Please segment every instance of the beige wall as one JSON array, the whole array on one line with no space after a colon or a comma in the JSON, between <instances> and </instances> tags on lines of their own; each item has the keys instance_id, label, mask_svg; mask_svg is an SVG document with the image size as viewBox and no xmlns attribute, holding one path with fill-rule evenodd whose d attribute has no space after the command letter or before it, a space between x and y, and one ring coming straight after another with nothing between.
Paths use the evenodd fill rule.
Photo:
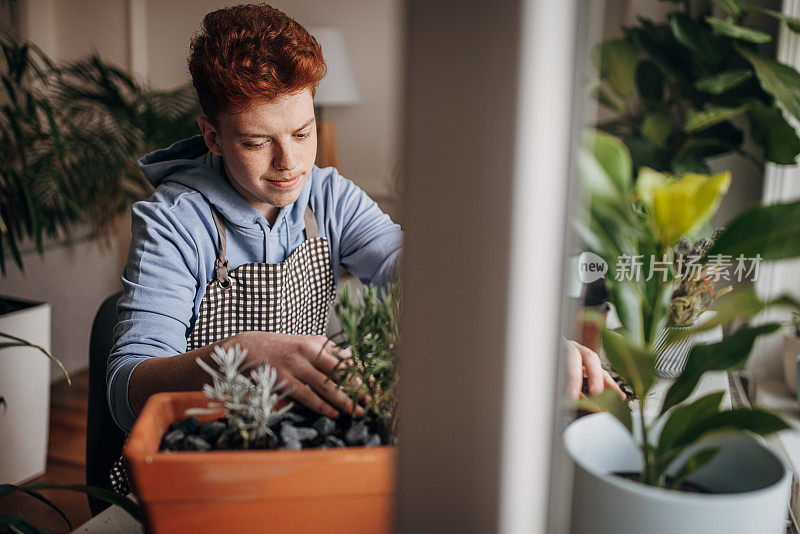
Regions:
<instances>
[{"instance_id":1,"label":"beige wall","mask_svg":"<svg viewBox=\"0 0 800 534\"><path fill-rule=\"evenodd\" d=\"M402 54L402 0L339 0L332 2L313 0L282 0L272 3L306 25L338 28L342 31L362 100L357 107L330 110L327 116L337 126L342 174L352 179L383 205L393 216L399 211L395 183L399 179ZM23 4L22 24L24 36L38 45L52 57L61 60L75 59L96 50L105 58L126 69L130 69L140 50L145 50L135 70L148 73L150 83L156 88L170 88L189 81L186 65L189 37L198 29L204 13L232 3L209 0L26 0ZM111 247L101 248L95 243L81 241L70 247L57 242L48 244L42 259L33 250L26 253L25 272L11 266L6 276L0 276L0 294L51 302L53 350L72 372L86 368L91 322L98 307L104 298L118 290L122 263L127 254L130 226L123 222L117 240ZM145 15L142 31L131 25L131 12ZM77 238L87 233L84 229L74 232Z\"/></svg>"}]
</instances>

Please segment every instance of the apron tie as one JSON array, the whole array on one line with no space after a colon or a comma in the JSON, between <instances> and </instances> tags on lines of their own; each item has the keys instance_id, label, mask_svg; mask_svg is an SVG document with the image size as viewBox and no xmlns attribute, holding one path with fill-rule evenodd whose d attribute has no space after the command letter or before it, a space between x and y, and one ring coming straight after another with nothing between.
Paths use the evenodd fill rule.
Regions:
<instances>
[{"instance_id":1,"label":"apron tie","mask_svg":"<svg viewBox=\"0 0 800 534\"><path fill-rule=\"evenodd\" d=\"M226 256L226 234L219 214L215 207L211 206L213 219L219 235L219 253L215 263L215 277L220 287L226 289L230 287L231 283L229 278L230 266Z\"/></svg>"}]
</instances>

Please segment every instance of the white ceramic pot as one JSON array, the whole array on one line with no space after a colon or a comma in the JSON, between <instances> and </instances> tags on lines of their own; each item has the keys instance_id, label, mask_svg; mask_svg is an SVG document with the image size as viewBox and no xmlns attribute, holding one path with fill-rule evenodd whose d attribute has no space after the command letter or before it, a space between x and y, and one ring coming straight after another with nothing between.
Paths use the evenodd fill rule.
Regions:
<instances>
[{"instance_id":1,"label":"white ceramic pot","mask_svg":"<svg viewBox=\"0 0 800 534\"><path fill-rule=\"evenodd\" d=\"M44 474L46 466L50 396L50 360L33 348L25 347L14 347L0 350L0 396L6 400L6 410L0 408L0 483L18 484ZM50 304L17 302L16 311L0 315L0 331L17 336L50 350Z\"/></svg>"},{"instance_id":2,"label":"white ceramic pot","mask_svg":"<svg viewBox=\"0 0 800 534\"><path fill-rule=\"evenodd\" d=\"M794 395L798 396L798 381L800 377L800 337L792 333L784 334L783 354L784 378L787 386Z\"/></svg>"},{"instance_id":3,"label":"white ceramic pot","mask_svg":"<svg viewBox=\"0 0 800 534\"><path fill-rule=\"evenodd\" d=\"M641 467L639 451L626 429L608 413L599 413L584 417L570 424L564 435L565 445L574 465L573 503L571 533L576 534L729 534L733 533L784 534L791 479L789 471L777 456L753 439L743 435L731 435L714 441L724 449L711 463L692 475L689 481L716 492L711 494L689 493L652 487L616 476L616 472L639 472Z\"/></svg>"},{"instance_id":4,"label":"white ceramic pot","mask_svg":"<svg viewBox=\"0 0 800 534\"><path fill-rule=\"evenodd\" d=\"M722 327L720 326L704 332L687 337L680 338L672 335L689 330L694 326L679 327L671 326L664 329L659 335L653 345L653 352L655 359L655 371L660 378L675 379L681 374L685 367L689 352L696 344L708 344L722 341L723 337ZM709 310L700 315L694 324L700 324L712 318L716 312ZM678 338L675 342L670 340Z\"/></svg>"}]
</instances>

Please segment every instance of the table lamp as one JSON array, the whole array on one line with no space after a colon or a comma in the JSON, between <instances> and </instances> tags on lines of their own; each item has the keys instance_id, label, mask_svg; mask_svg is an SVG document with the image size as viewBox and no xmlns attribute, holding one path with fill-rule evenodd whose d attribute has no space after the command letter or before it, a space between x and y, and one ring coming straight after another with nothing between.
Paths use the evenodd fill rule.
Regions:
<instances>
[{"instance_id":1,"label":"table lamp","mask_svg":"<svg viewBox=\"0 0 800 534\"><path fill-rule=\"evenodd\" d=\"M334 125L329 121L324 120L323 112L327 107L348 106L359 103L360 97L356 83L340 30L328 28L314 28L309 30L321 46L327 67L327 74L317 87L314 102L317 121L317 133L318 139L316 165L320 167L332 166L338 168L339 160Z\"/></svg>"}]
</instances>

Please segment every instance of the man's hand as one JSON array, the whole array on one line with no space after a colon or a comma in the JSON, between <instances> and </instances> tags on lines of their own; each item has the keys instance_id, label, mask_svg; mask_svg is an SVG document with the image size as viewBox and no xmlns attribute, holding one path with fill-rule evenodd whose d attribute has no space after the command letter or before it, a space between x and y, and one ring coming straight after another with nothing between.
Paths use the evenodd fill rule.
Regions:
<instances>
[{"instance_id":1,"label":"man's hand","mask_svg":"<svg viewBox=\"0 0 800 534\"><path fill-rule=\"evenodd\" d=\"M296 335L251 331L238 334L238 342L248 349L247 361L255 365L266 362L276 370L278 379L287 381L287 388L291 388L289 397L311 409L332 418L338 417L340 411L351 414L353 408L351 399L328 378L339 362L336 352L336 346L324 336ZM364 415L364 409L357 405L355 415L359 417Z\"/></svg>"},{"instance_id":2,"label":"man's hand","mask_svg":"<svg viewBox=\"0 0 800 534\"><path fill-rule=\"evenodd\" d=\"M599 355L588 348L574 341L566 340L565 344L567 352L568 375L566 392L570 399L577 399L580 395L584 377L588 378L588 391L590 396L599 394L606 389L611 389L617 392L624 401L626 396L608 372L602 368Z\"/></svg>"},{"instance_id":3,"label":"man's hand","mask_svg":"<svg viewBox=\"0 0 800 534\"><path fill-rule=\"evenodd\" d=\"M139 413L147 400L152 394L165 391L198 391L209 381L209 376L197 363L198 357L215 368L211 355L216 344L226 350L237 344L248 350L247 361L255 365L265 362L275 368L279 381L285 379L290 390L289 397L311 409L332 418L338 417L340 410L348 414L353 413L353 404L349 397L327 377L340 361L337 347L324 336L290 335L257 331L247 331L186 353L168 357L152 357L146 359L136 366L129 381L128 394L129 404L135 416ZM364 407L356 406L355 415L359 417L364 415ZM365 396L363 402L369 401Z\"/></svg>"}]
</instances>

